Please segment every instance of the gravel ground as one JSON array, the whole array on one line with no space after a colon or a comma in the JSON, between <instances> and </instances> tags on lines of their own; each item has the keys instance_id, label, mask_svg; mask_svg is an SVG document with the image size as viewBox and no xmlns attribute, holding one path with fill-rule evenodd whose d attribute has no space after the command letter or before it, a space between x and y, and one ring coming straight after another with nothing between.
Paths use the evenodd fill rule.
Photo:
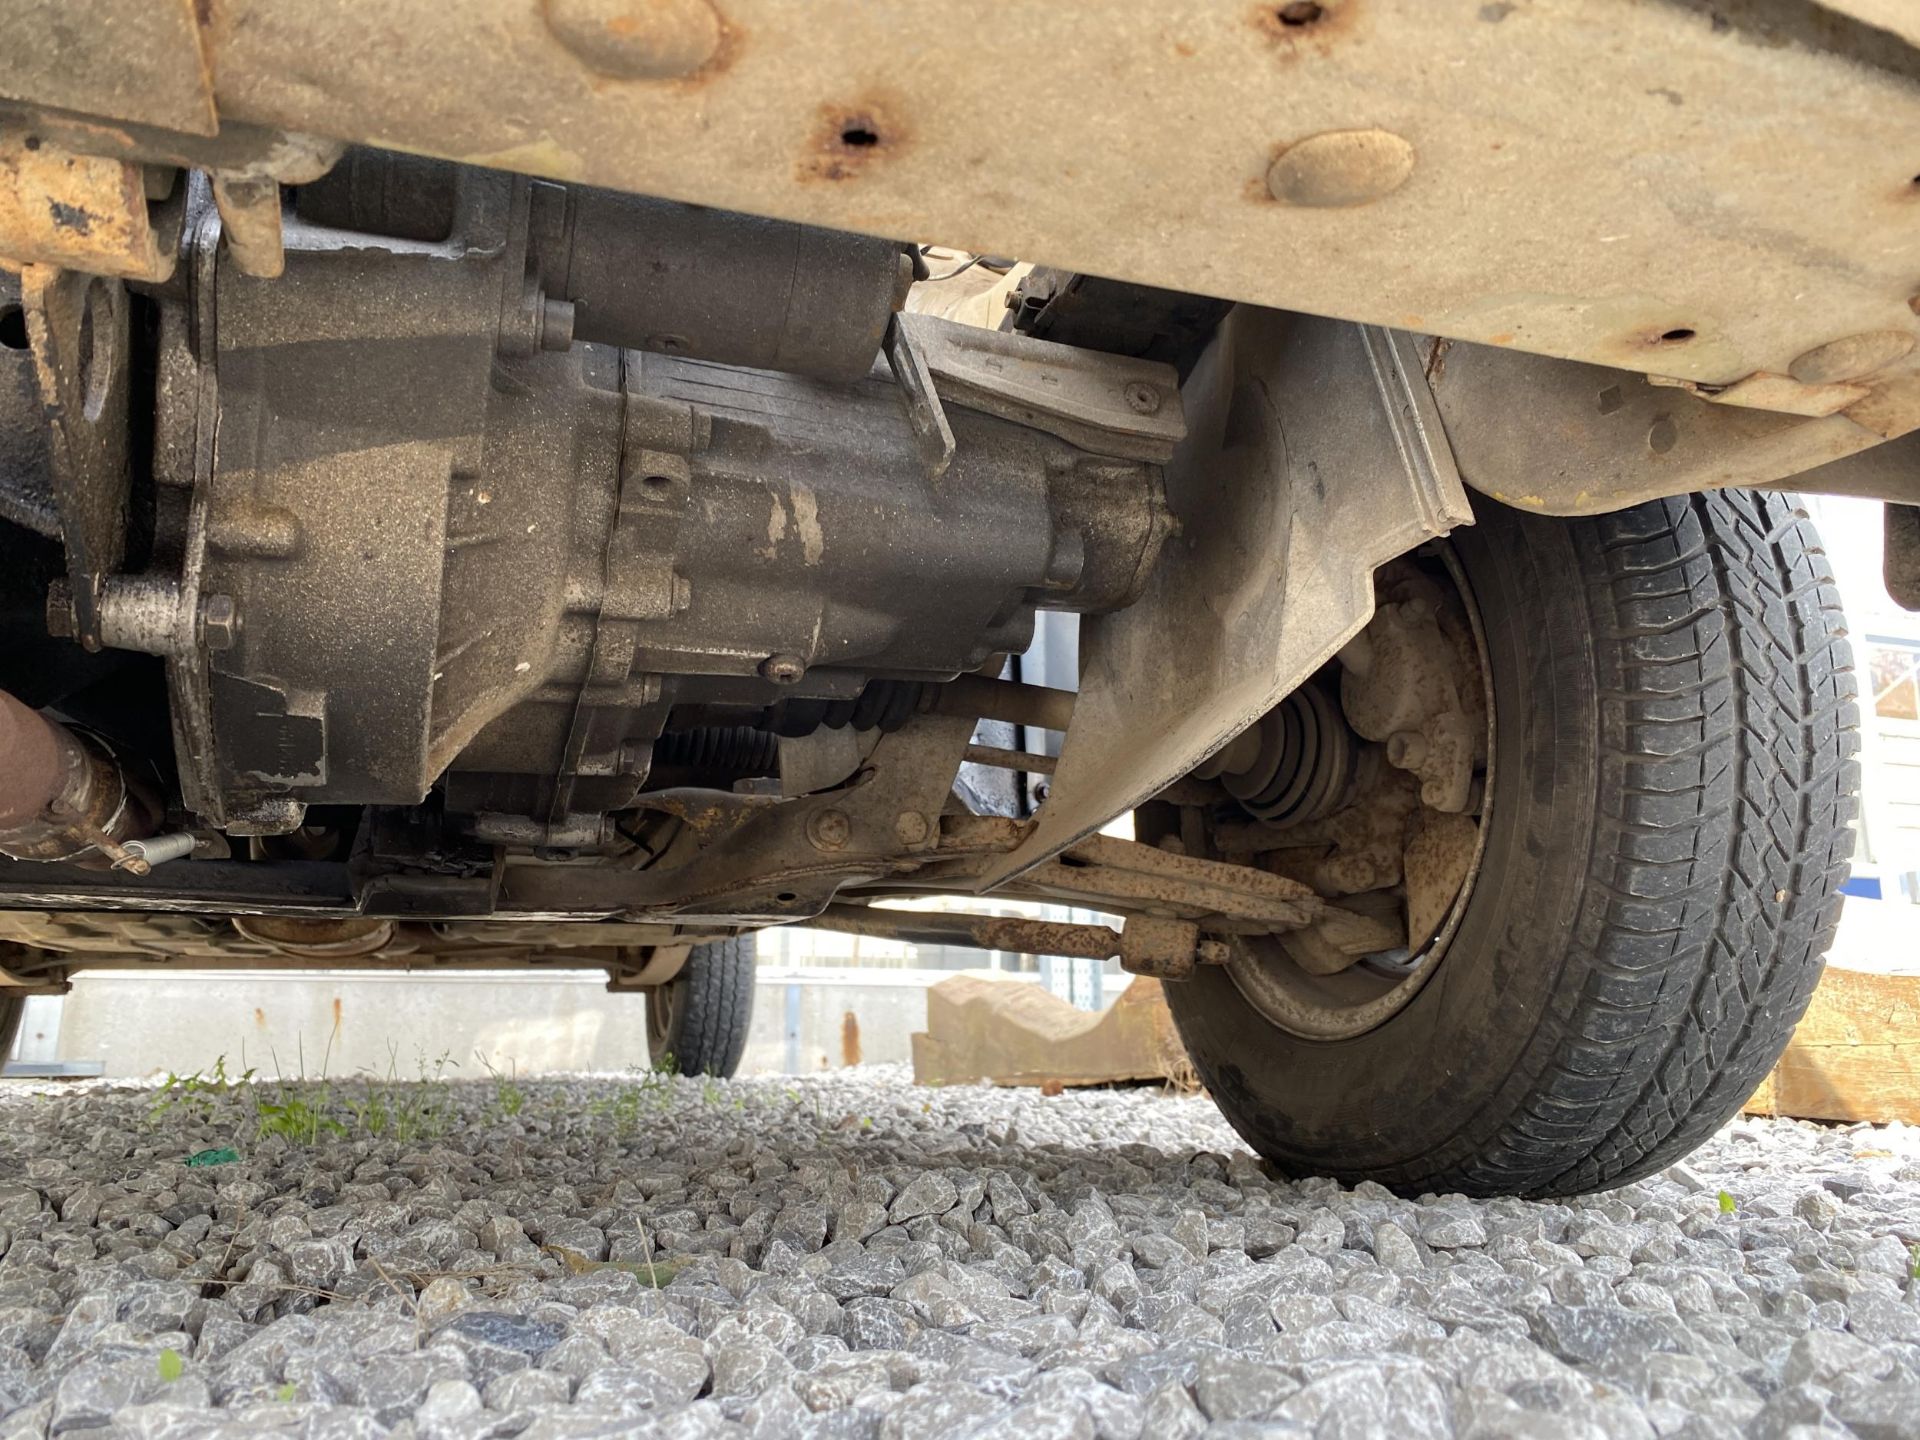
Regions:
<instances>
[{"instance_id":1,"label":"gravel ground","mask_svg":"<svg viewBox=\"0 0 1920 1440\"><path fill-rule=\"evenodd\" d=\"M1623 1190L1562 1204L1396 1197L1377 1187L1271 1181L1206 1102L1137 1091L1074 1093L915 1088L904 1070L874 1067L798 1081L707 1082L631 1077L298 1092L187 1089L72 1088L0 1093L0 1435L562 1437L596 1435L1169 1440L1271 1435L1514 1436L1920 1435L1920 1132L1738 1121L1685 1165ZM231 1143L237 1162L189 1168L186 1156Z\"/></svg>"}]
</instances>

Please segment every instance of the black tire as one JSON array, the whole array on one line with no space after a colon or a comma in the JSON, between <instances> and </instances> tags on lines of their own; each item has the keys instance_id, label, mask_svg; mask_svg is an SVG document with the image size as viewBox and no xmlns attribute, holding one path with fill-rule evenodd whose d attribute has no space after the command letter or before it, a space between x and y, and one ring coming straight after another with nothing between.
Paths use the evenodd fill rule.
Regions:
<instances>
[{"instance_id":1,"label":"black tire","mask_svg":"<svg viewBox=\"0 0 1920 1440\"><path fill-rule=\"evenodd\" d=\"M1858 713L1839 599L1818 538L1791 496L1731 490L1649 503L1618 514L1569 521L1522 514L1476 499L1477 523L1452 539L1484 626L1493 697L1495 760L1483 864L1452 945L1413 1000L1376 1029L1335 1043L1301 1039L1273 1025L1213 966L1166 993L1200 1076L1234 1126L1283 1172L1376 1181L1406 1193L1567 1195L1624 1184L1673 1163L1730 1119L1779 1056L1820 975L1852 849Z\"/></svg>"},{"instance_id":2,"label":"black tire","mask_svg":"<svg viewBox=\"0 0 1920 1440\"><path fill-rule=\"evenodd\" d=\"M11 1057L18 1036L26 1002L23 997L0 998L0 1070Z\"/></svg>"},{"instance_id":3,"label":"black tire","mask_svg":"<svg viewBox=\"0 0 1920 1440\"><path fill-rule=\"evenodd\" d=\"M750 1029L754 994L756 948L751 934L695 947L679 975L666 985L647 992L649 1052L656 1067L666 1066L683 1075L733 1076L741 1062Z\"/></svg>"}]
</instances>

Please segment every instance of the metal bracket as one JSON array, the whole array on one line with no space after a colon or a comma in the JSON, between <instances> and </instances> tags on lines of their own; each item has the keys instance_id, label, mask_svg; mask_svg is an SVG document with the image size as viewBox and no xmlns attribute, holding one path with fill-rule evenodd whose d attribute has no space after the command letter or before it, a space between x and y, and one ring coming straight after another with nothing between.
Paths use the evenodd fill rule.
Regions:
<instances>
[{"instance_id":1,"label":"metal bracket","mask_svg":"<svg viewBox=\"0 0 1920 1440\"><path fill-rule=\"evenodd\" d=\"M928 391L937 379L948 403L1006 419L1053 434L1097 455L1165 463L1186 431L1176 371L1170 365L1049 342L1020 334L991 331L925 314L909 312L896 315L889 333L888 356L899 375L896 346L929 376Z\"/></svg>"},{"instance_id":2,"label":"metal bracket","mask_svg":"<svg viewBox=\"0 0 1920 1440\"><path fill-rule=\"evenodd\" d=\"M903 403L918 448L932 478L938 479L948 468L956 452L956 442L924 355L916 348L910 327L902 322L917 318L898 313L890 324L883 342L885 356L900 388Z\"/></svg>"},{"instance_id":3,"label":"metal bracket","mask_svg":"<svg viewBox=\"0 0 1920 1440\"><path fill-rule=\"evenodd\" d=\"M124 558L129 507L129 301L121 282L34 263L23 268L21 286L39 391L51 425L51 480L65 545L76 638L91 651L101 647L101 597L108 577L118 570Z\"/></svg>"},{"instance_id":4,"label":"metal bracket","mask_svg":"<svg viewBox=\"0 0 1920 1440\"><path fill-rule=\"evenodd\" d=\"M165 281L175 268L184 213L183 188L176 183L159 202L148 202L146 168L136 161L73 152L46 140L15 119L0 125L0 255L20 264L43 265L132 280Z\"/></svg>"},{"instance_id":5,"label":"metal bracket","mask_svg":"<svg viewBox=\"0 0 1920 1440\"><path fill-rule=\"evenodd\" d=\"M1190 431L1166 470L1168 501L1182 528L1133 607L1081 623L1081 690L1049 797L1024 843L985 866L977 885L986 890L1038 865L1188 772L1304 680L1365 624L1373 610L1373 568L1473 517L1410 340L1404 333L1244 307L1230 315L1190 378L1184 397Z\"/></svg>"},{"instance_id":6,"label":"metal bracket","mask_svg":"<svg viewBox=\"0 0 1920 1440\"><path fill-rule=\"evenodd\" d=\"M646 991L663 986L677 977L687 964L692 948L691 944L650 946L640 964L634 969L619 968L610 971L606 988L609 992L622 993Z\"/></svg>"}]
</instances>

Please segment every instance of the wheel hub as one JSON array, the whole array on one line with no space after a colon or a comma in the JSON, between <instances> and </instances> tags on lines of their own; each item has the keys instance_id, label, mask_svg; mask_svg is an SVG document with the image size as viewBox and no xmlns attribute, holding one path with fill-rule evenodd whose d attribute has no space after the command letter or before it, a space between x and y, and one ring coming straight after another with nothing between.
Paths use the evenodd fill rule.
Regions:
<instances>
[{"instance_id":1,"label":"wheel hub","mask_svg":"<svg viewBox=\"0 0 1920 1440\"><path fill-rule=\"evenodd\" d=\"M1303 882L1329 903L1325 917L1303 931L1233 936L1227 971L1246 999L1278 1026L1307 1038L1340 1039L1375 1028L1410 1001L1440 963L1465 908L1480 857L1491 792L1491 693L1479 620L1450 549L1439 543L1377 572L1375 618L1321 672L1223 749L1192 778L1216 782L1226 797L1204 810L1203 834L1208 850Z\"/></svg>"}]
</instances>

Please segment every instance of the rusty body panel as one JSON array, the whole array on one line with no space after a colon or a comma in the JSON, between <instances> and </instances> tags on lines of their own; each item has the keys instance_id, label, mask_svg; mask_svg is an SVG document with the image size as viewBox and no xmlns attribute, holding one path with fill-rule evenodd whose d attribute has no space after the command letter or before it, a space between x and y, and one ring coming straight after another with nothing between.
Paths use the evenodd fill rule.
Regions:
<instances>
[{"instance_id":1,"label":"rusty body panel","mask_svg":"<svg viewBox=\"0 0 1920 1440\"><path fill-rule=\"evenodd\" d=\"M370 7L295 0L228 0L202 31L219 116L874 233L911 234L1148 283L1725 385L1759 372L1787 375L1798 357L1840 338L1905 326L1920 250L1911 220L1913 167L1884 143L1920 121L1912 25L1889 0L1831 4L1482 4L1477 0L1330 0L1293 24L1268 7L921 3L823 13L804 1L479 0L455 9L415 0ZM87 72L62 66L64 93L50 93L41 67L19 64L0 74L0 93L74 108ZM1024 54L1045 56L1045 83L1009 85L981 33L1019 34ZM312 84L314 56L337 56L324 86ZM1818 159L1780 166L1782 152Z\"/></svg>"}]
</instances>

